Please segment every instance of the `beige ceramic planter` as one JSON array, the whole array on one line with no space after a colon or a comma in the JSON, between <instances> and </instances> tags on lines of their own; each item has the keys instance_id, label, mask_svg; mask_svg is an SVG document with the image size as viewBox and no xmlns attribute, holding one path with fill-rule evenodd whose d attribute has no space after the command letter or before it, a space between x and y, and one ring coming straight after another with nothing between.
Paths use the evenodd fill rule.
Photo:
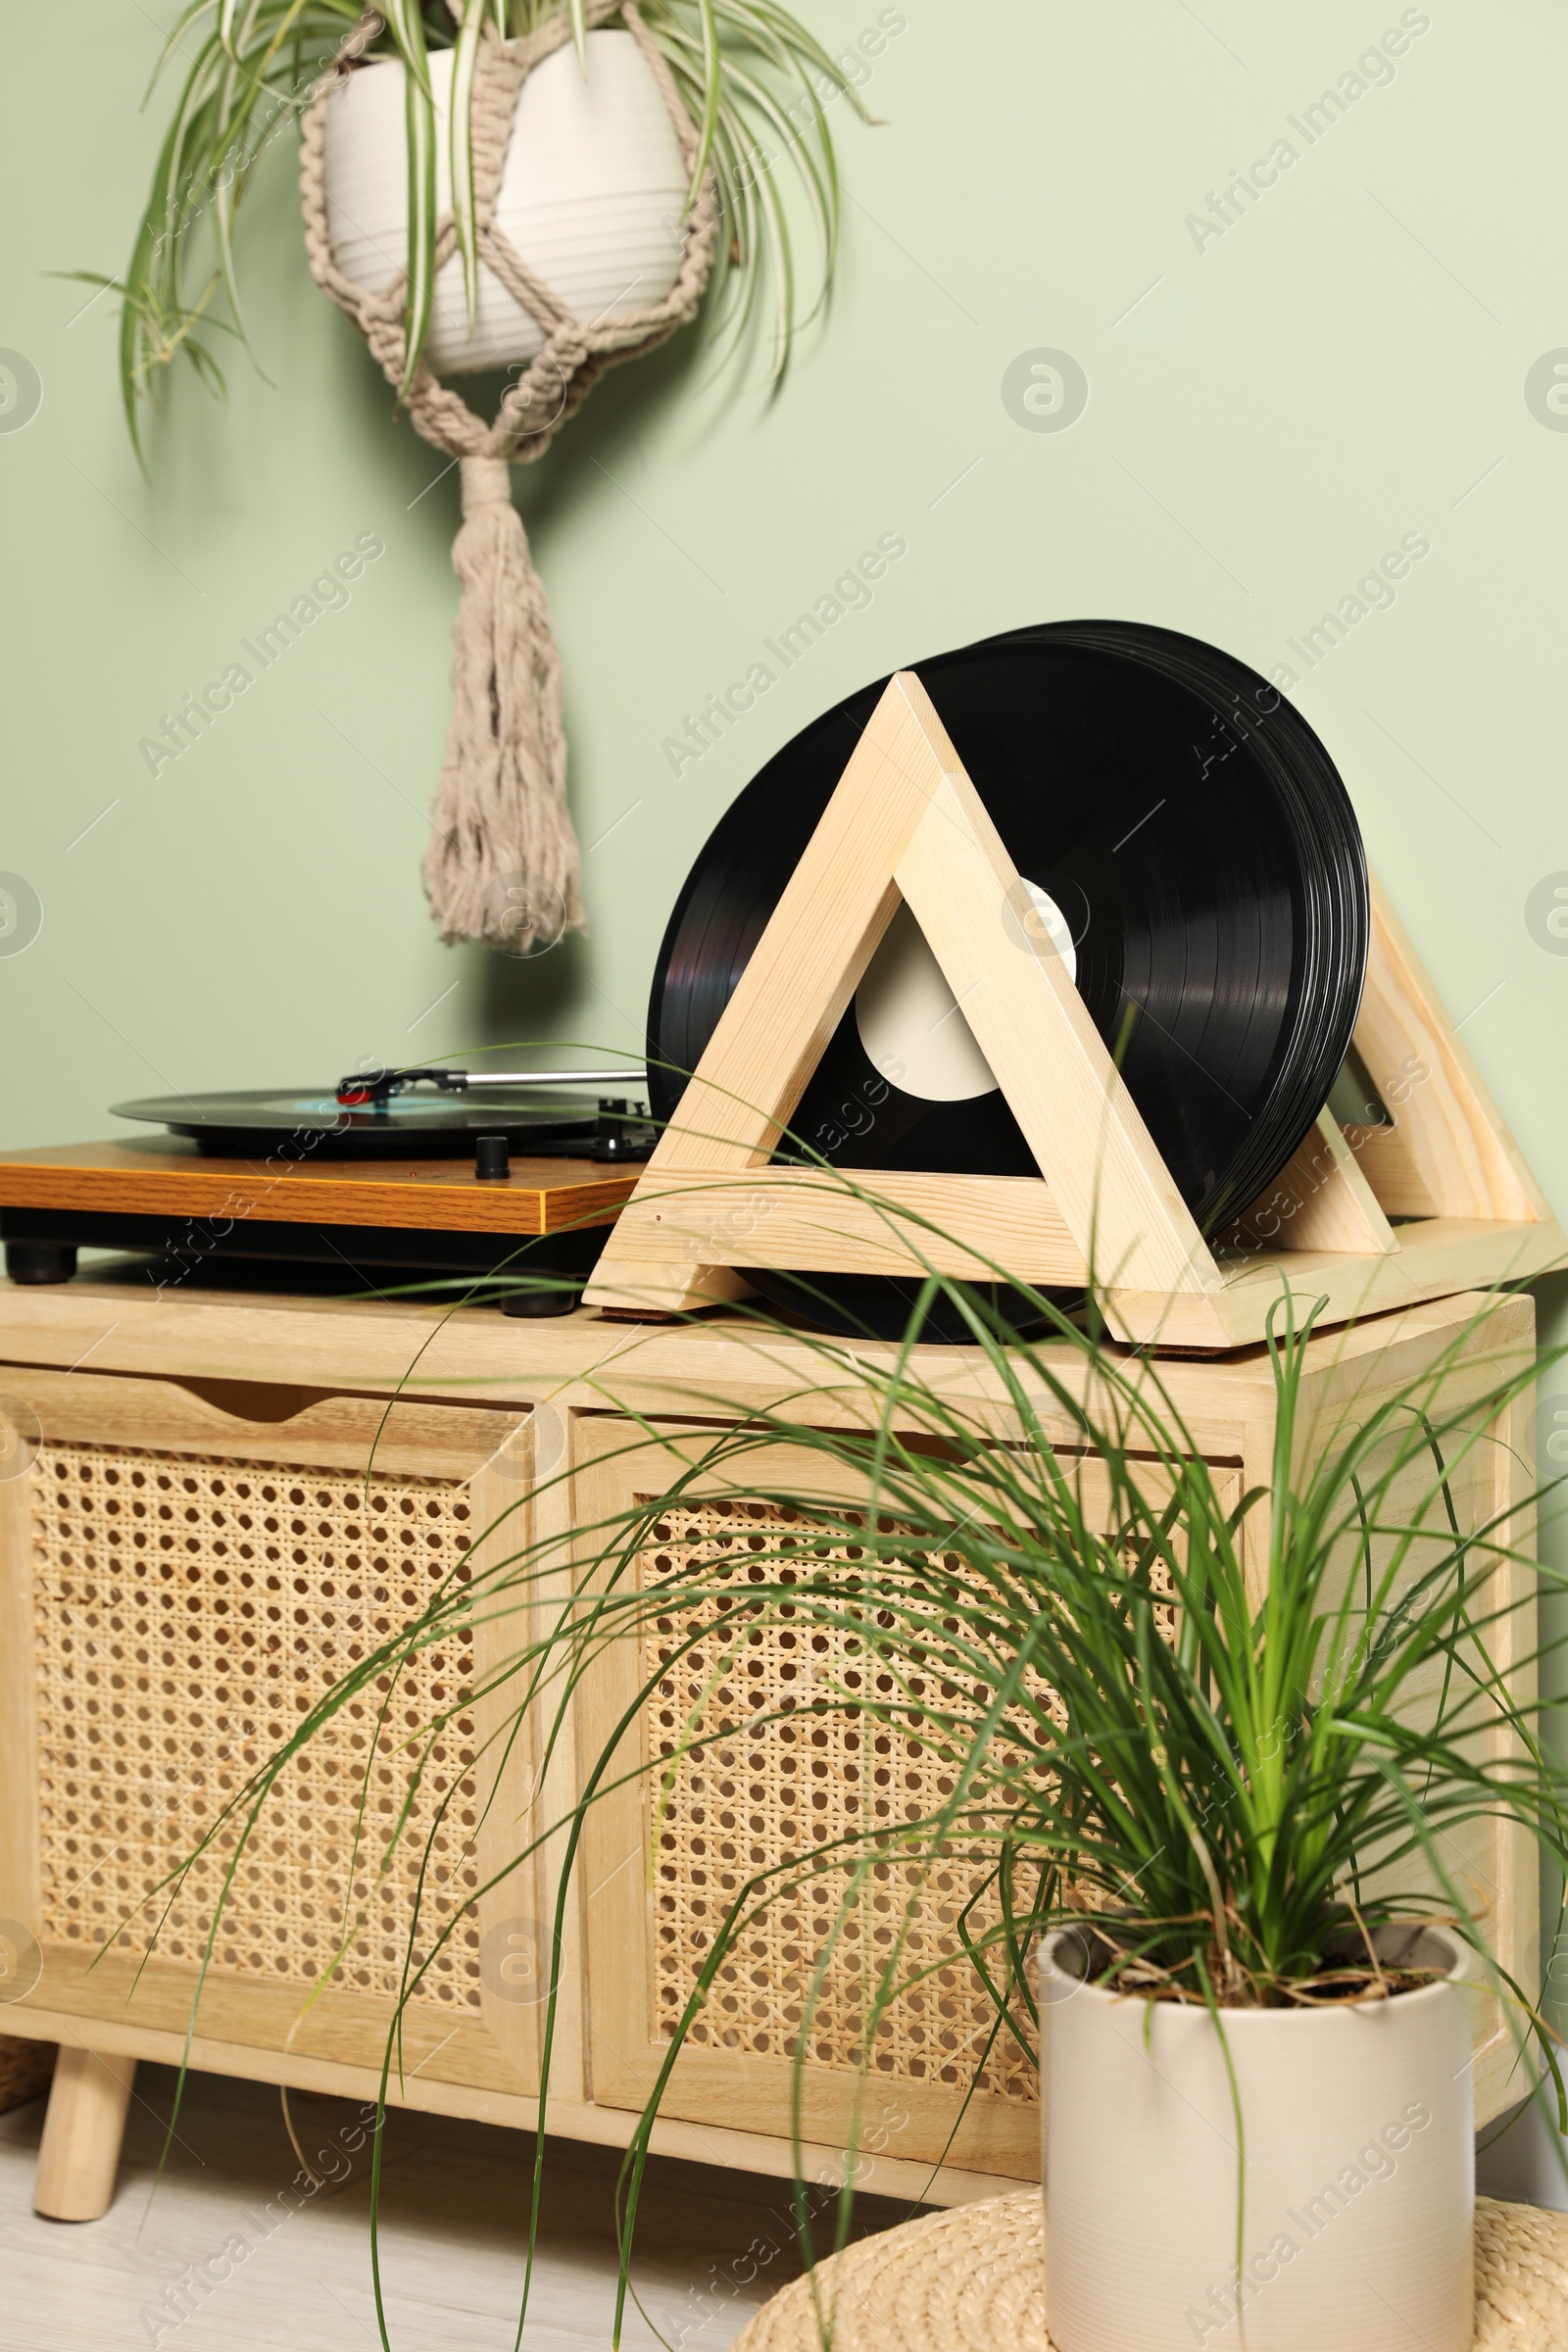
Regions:
<instances>
[{"instance_id":1,"label":"beige ceramic planter","mask_svg":"<svg viewBox=\"0 0 1568 2352\"><path fill-rule=\"evenodd\" d=\"M1468 1998L1460 1981L1476 1964L1453 1937L1429 1929L1379 1938L1383 1955L1448 1970L1446 1981L1380 2002L1300 2011L1224 2012L1224 2032L1237 2083L1234 2101L1218 2031L1204 2009L1116 1997L1082 1978L1083 1938L1068 1929L1047 1938L1040 1960L1049 2332L1058 2352L1469 2352L1472 2341L1473 2114ZM1238 2101L1247 2150L1238 2279Z\"/></svg>"}]
</instances>

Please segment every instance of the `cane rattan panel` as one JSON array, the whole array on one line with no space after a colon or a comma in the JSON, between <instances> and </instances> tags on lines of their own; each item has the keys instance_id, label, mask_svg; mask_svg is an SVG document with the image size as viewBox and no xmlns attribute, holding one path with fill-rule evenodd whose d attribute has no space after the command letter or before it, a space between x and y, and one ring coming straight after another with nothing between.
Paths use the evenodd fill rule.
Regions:
<instances>
[{"instance_id":1,"label":"cane rattan panel","mask_svg":"<svg viewBox=\"0 0 1568 2352\"><path fill-rule=\"evenodd\" d=\"M644 1637L644 1675L661 1675L658 1702L649 1711L651 1757L672 1758L692 1737L736 1732L649 1774L647 1798L655 1866L651 2029L666 2037L680 2016L718 1925L751 1876L839 1837L895 1836L899 1823L928 1817L953 1795L952 1763L910 1733L858 1729L851 1714L807 1715L747 1728L747 1715L789 1706L798 1711L858 1677L854 1637L770 1617L738 1636L717 1596L697 1609L712 1615L713 1633L689 1643L694 1612L655 1621ZM951 1868L891 1859L872 1863L853 1910L841 1922L847 1876L834 1868L798 1880L748 1928L721 1968L690 2034L691 2044L762 2057L795 2057L819 1956L838 1933L810 2006L806 2054L814 2065L853 2071L861 2065L867 1999L914 1903L900 1965L905 1973L947 1962L901 1995L879 2023L869 2065L876 2076L1036 2100L1036 2069L1009 2034L994 2034L995 2010L961 1946L956 1924L980 1877L971 1858ZM649 1588L697 1561L710 1562L741 1602L750 1574L775 1582L788 1571L779 1557L800 1528L805 1565L855 1554L778 1507L725 1503L665 1509L641 1570ZM984 1897L969 1918L971 1934L996 1921L997 1911ZM909 1678L916 1704L926 1686Z\"/></svg>"},{"instance_id":2,"label":"cane rattan panel","mask_svg":"<svg viewBox=\"0 0 1568 2352\"><path fill-rule=\"evenodd\" d=\"M234 1840L221 1835L160 1920L168 1896L146 1898L337 1678L417 1616L444 1579L463 1575L469 1535L466 1487L452 1480L270 1465L60 1442L44 1446L31 1470L42 1938L94 1948L122 1929L119 1946L192 1966L200 1961ZM360 1992L395 1994L402 1983L417 1871L430 1842L417 1958L473 1892L470 1720L458 1716L428 1753L421 1733L470 1686L472 1665L464 1642L429 1647L338 1711L282 1772L251 1835L229 1893L210 1965L272 1982L315 1982L347 1936L333 1984ZM461 2014L479 2008L478 1928L468 1915L433 1961L420 1994ZM406 1829L381 1876L384 1846L420 1758L424 1767Z\"/></svg>"}]
</instances>

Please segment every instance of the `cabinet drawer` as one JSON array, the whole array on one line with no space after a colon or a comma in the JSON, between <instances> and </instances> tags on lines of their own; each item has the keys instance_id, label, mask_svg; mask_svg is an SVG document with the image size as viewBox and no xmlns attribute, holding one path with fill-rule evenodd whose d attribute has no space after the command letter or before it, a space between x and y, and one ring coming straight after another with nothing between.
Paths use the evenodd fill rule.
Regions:
<instances>
[{"instance_id":1,"label":"cabinet drawer","mask_svg":"<svg viewBox=\"0 0 1568 2352\"><path fill-rule=\"evenodd\" d=\"M17 1730L5 1790L4 1911L37 1939L35 2005L179 2032L203 2035L378 2066L401 1986L419 1976L407 2012L409 2056L443 2077L527 2089L536 2081L531 2009L506 1996L511 1969L486 1968L539 1905L506 1890L475 1900L501 1850L480 1815L506 1813L483 1761L484 1712L468 1703L490 1637L470 1623L397 1659L330 1716L278 1773L236 1862L236 1836L253 1775L295 1735L338 1677L396 1642L440 1592L467 1586L480 1538L515 1544L527 1492L495 1466L517 1410L403 1402L248 1385L206 1393L172 1382L1 1368L2 1407L22 1438L0 1491L7 1618L5 1708ZM526 1762L507 1763L511 1796L526 1801Z\"/></svg>"},{"instance_id":2,"label":"cabinet drawer","mask_svg":"<svg viewBox=\"0 0 1568 2352\"><path fill-rule=\"evenodd\" d=\"M885 1833L939 1808L953 1789L951 1764L917 1737L883 1731L868 1739L849 1716L807 1711L855 1668L844 1637L769 1621L735 1649L715 1608L713 1634L687 1647L692 1619L682 1614L678 1639L652 1619L636 1638L612 1642L585 1687L582 1751L591 1766L641 1687L652 1693L618 1770L643 1772L593 1806L588 1819L588 1934L592 2082L598 2102L642 2106L719 1924L748 1881L830 1840ZM872 1864L851 1915L840 1914L849 1878L834 1866L800 1881L750 1925L718 1974L671 2076L664 2113L788 2136L798 2086L807 2139L1024 2179L1039 2177L1038 2086L1033 2062L1004 2030L962 1946L958 1924L979 1875L972 1864L929 1867L893 1854ZM768 1551L812 1530L769 1504L705 1498L699 1483L662 1513L639 1568L645 1588L695 1554L745 1592L748 1529ZM588 1527L662 1492L702 1440L639 1443L635 1427L609 1419L589 1428L575 1492L578 1522ZM778 1491L858 1497L815 1457L782 1446L769 1448L759 1479ZM888 2009L862 2066L868 1989L901 1935L906 1969L931 1972ZM1086 1460L1076 1470L1087 1508L1109 1507L1103 1468ZM746 1720L792 1698L796 1712L755 1730ZM798 2085L795 2060L813 1978L817 1984ZM693 1753L678 1753L694 1729L716 1739ZM1221 1492L1239 1497L1239 1473L1220 1471ZM998 1916L982 1895L969 1930Z\"/></svg>"}]
</instances>

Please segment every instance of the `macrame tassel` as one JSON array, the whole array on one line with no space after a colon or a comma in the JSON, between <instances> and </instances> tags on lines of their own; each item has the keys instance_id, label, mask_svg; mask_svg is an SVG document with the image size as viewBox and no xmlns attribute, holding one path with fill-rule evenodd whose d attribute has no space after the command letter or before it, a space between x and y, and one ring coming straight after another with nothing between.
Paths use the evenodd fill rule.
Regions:
<instances>
[{"instance_id":1,"label":"macrame tassel","mask_svg":"<svg viewBox=\"0 0 1568 2352\"><path fill-rule=\"evenodd\" d=\"M711 268L719 226L716 181L710 167L685 222L678 272L666 297L645 308L578 320L495 225L495 208L520 90L529 73L572 38L572 14L558 6L526 36L502 42L487 23L476 69L473 125L475 219L484 265L543 332L543 347L511 385L496 417L487 423L421 360L409 381L404 324L406 272L374 291L344 274L334 258L326 186L327 119L336 92L387 11L368 11L318 84L304 120L301 178L307 251L316 279L358 325L416 428L434 447L461 461L465 519L453 552L463 593L454 633L455 708L423 875L428 900L446 941L477 940L519 954L539 953L571 928L583 928L579 852L566 807L560 665L544 598L511 496L508 461L536 462L610 366L652 350L696 315ZM630 0L586 0L579 20L593 28L614 20L633 37L663 101L689 171L702 141L667 64ZM449 215L438 222L434 259L439 270L457 249ZM448 0L455 20L467 21L462 0Z\"/></svg>"},{"instance_id":2,"label":"macrame tassel","mask_svg":"<svg viewBox=\"0 0 1568 2352\"><path fill-rule=\"evenodd\" d=\"M560 658L552 636L545 593L531 563L521 519L512 502L509 463L500 457L466 456L462 459L463 521L452 552L462 593L453 634L454 710L422 879L444 941L475 940L524 956L548 948L568 929L585 927L580 892L580 855L566 801Z\"/></svg>"}]
</instances>

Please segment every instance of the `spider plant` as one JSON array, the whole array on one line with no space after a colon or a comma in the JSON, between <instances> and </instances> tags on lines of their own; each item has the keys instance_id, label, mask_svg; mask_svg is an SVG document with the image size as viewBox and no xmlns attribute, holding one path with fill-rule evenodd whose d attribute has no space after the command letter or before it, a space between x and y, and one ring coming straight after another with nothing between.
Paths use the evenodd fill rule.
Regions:
<instances>
[{"instance_id":1,"label":"spider plant","mask_svg":"<svg viewBox=\"0 0 1568 2352\"><path fill-rule=\"evenodd\" d=\"M455 47L455 95L450 127L454 215L471 321L478 291L469 105L482 39L519 36L564 14L586 71L587 0L392 0L364 11L351 0L188 0L167 38L146 100L173 67L184 70L123 278L84 270L74 274L122 295L119 372L130 434L140 456L138 406L182 355L212 390L224 388L212 334L245 335L233 235L240 203L267 149L293 129L336 57L400 58L407 71L410 254L406 305L408 383L426 341L433 293L437 125L426 66L431 48ZM822 297L832 277L839 225L835 150L823 100L846 92L862 119L871 119L843 68L777 0L645 0L640 12L699 133L687 205L710 170L722 218L714 290L737 342L757 313L765 282L772 283L773 375L782 373L794 335L815 305L801 309L793 234L774 168L787 159L816 233Z\"/></svg>"},{"instance_id":2,"label":"spider plant","mask_svg":"<svg viewBox=\"0 0 1568 2352\"><path fill-rule=\"evenodd\" d=\"M658 1496L573 1529L568 1592L560 1539L510 1542L511 1510L489 1531L505 1557L439 1592L419 1616L326 1693L211 1833L242 1849L286 1764L345 1703L377 1691L383 1722L409 1661L481 1620L506 1620L515 1643L488 1690L506 1692L506 1724L477 1763L479 1788L526 1722L546 1769L588 1684L613 1656L636 1655L635 1687L563 1820L521 1822L499 1885L562 1836L536 2163L542 2168L564 1930L595 1806L637 1783L654 1821L706 1752L810 1719L851 1734L865 1774L851 1826L758 1867L720 1870L718 1915L630 2146L622 2179L622 2302L651 2133L680 2055L758 1924L809 1888L833 1890L823 1943L802 1966L795 2049L797 2151L813 2013L858 1923L859 2064L868 2076L894 2007L939 1970L966 1964L990 2024L954 2104L954 2128L1002 2036L1032 2052L1037 2026L1027 1958L1046 1924L1092 1920L1106 1975L1132 1991L1222 2010L1396 1991L1370 1947L1379 1926L1428 1916L1454 1924L1512 2014L1521 2057L1537 2034L1567 2126L1561 2083L1529 1988L1503 1977L1485 1951L1483 1911L1452 1859L1454 1838L1478 1821L1521 1825L1560 1872L1568 1862L1568 1789L1540 1736L1534 1603L1516 1532L1530 1505L1470 1525L1456 1497L1540 1367L1491 1346L1485 1312L1394 1393L1341 1379L1327 1418L1305 1388L1313 1318L1282 1314L1269 1340L1277 1421L1267 1481L1236 1496L1208 1465L1152 1360L1106 1345L1097 1325L1026 1291L1045 1336L1021 1339L987 1296L932 1272L912 1292L908 1343L868 1347L753 1322L759 1359L806 1366L798 1389L741 1426L678 1440L634 1414L626 1451L663 1453ZM939 1297L969 1331L973 1405L926 1376L912 1341ZM746 1653L780 1626L832 1661L802 1693L781 1694L747 1680ZM913 1740L940 1765L940 1792L911 1818L877 1786L878 1748ZM457 1923L411 1922L399 2016ZM638 1746L682 1659L702 1684L676 1732ZM701 1497L719 1536L683 1550L667 1541L668 1514ZM412 1786L432 1746L476 1694L463 1690L409 1750ZM946 1906L946 1949L934 1959L914 1929L929 1905ZM396 2026L387 2040L383 2091L399 2068ZM853 2190L844 2187L834 2235L848 2237ZM796 2210L809 2253L810 2200L802 2188ZM918 1250L918 1221L884 1203Z\"/></svg>"}]
</instances>

